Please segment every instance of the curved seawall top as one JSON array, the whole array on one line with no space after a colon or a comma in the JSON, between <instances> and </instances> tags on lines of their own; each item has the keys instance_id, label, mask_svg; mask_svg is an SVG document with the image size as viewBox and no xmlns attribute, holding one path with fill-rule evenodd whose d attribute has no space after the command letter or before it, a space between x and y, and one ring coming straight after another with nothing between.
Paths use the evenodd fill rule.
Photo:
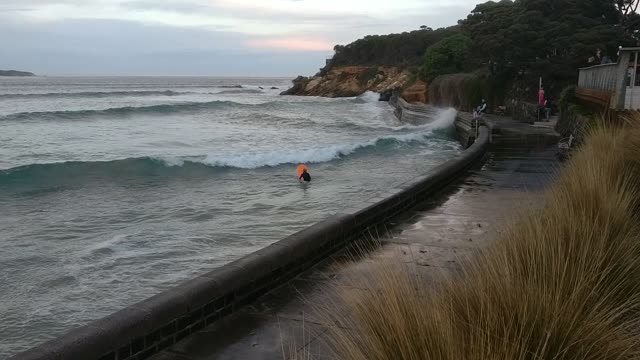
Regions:
<instances>
[{"instance_id":1,"label":"curved seawall top","mask_svg":"<svg viewBox=\"0 0 640 360\"><path fill-rule=\"evenodd\" d=\"M489 145L489 132L483 126L475 143L459 155L425 174L387 191L385 195L358 205L242 258L119 311L113 314L71 331L63 335L10 358L15 360L38 359L94 359L107 360L144 359L172 345L183 338L213 323L301 273L360 236L366 231L405 211L409 210L429 196L445 187L484 155Z\"/></svg>"}]
</instances>

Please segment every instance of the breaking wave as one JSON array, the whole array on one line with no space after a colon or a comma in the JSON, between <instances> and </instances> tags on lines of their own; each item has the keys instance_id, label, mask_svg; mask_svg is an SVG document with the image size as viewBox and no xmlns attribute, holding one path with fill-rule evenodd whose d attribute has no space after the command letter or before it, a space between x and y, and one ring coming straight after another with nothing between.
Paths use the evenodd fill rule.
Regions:
<instances>
[{"instance_id":1,"label":"breaking wave","mask_svg":"<svg viewBox=\"0 0 640 360\"><path fill-rule=\"evenodd\" d=\"M404 143L420 142L424 143L433 140L435 136L431 130L423 133L405 134L378 138L359 143L327 146L322 148L303 150L283 150L222 156L218 155L178 156L154 156L107 161L73 161L56 163L32 164L8 169L0 171L0 184L9 185L24 185L38 183L44 183L51 187L59 183L66 183L70 181L97 180L108 180L119 181L128 178L150 176L189 176L199 173L209 174L213 171L225 169L255 169L263 167L274 167L287 164L310 163L320 163L339 160L358 153L364 152L391 150L395 147Z\"/></svg>"}]
</instances>

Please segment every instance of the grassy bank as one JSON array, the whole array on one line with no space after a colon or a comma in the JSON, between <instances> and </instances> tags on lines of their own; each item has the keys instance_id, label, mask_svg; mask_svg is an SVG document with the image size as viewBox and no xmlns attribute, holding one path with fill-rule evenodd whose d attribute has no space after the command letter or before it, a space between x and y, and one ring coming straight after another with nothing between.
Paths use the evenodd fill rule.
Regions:
<instances>
[{"instance_id":1,"label":"grassy bank","mask_svg":"<svg viewBox=\"0 0 640 360\"><path fill-rule=\"evenodd\" d=\"M374 269L369 280L376 291L339 292L341 311L325 311L330 331L329 339L339 359L634 359L640 358L640 242L640 125L629 125L623 128L602 128L593 130L580 150L576 152L545 197L543 209L529 211L502 232L499 238L465 265L460 276L442 281L435 290L402 265L383 263ZM640 124L639 117L629 122Z\"/></svg>"}]
</instances>

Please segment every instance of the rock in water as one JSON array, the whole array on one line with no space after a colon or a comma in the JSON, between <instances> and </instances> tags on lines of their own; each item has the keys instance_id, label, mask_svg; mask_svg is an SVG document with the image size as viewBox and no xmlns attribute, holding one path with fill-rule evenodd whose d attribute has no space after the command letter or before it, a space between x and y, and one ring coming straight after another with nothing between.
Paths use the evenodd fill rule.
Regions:
<instances>
[{"instance_id":1,"label":"rock in water","mask_svg":"<svg viewBox=\"0 0 640 360\"><path fill-rule=\"evenodd\" d=\"M379 101L381 101L388 102L391 98L393 94L393 89L388 89L380 93Z\"/></svg>"},{"instance_id":2,"label":"rock in water","mask_svg":"<svg viewBox=\"0 0 640 360\"><path fill-rule=\"evenodd\" d=\"M293 86L289 89L281 93L281 95L302 95L309 81L309 77L299 76L293 80Z\"/></svg>"}]
</instances>

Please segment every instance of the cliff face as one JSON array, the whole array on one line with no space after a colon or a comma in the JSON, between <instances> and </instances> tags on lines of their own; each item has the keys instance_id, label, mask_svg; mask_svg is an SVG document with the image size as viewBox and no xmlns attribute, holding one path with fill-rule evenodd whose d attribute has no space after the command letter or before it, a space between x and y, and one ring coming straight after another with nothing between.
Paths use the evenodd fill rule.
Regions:
<instances>
[{"instance_id":1,"label":"cliff face","mask_svg":"<svg viewBox=\"0 0 640 360\"><path fill-rule=\"evenodd\" d=\"M293 87L281 94L286 95L321 96L328 97L351 97L360 95L367 91L372 91L381 93L395 89L401 88L413 79L410 72L396 67L382 66L348 66L346 67L337 67L330 70L323 76L305 77L300 76L293 81Z\"/></svg>"}]
</instances>

